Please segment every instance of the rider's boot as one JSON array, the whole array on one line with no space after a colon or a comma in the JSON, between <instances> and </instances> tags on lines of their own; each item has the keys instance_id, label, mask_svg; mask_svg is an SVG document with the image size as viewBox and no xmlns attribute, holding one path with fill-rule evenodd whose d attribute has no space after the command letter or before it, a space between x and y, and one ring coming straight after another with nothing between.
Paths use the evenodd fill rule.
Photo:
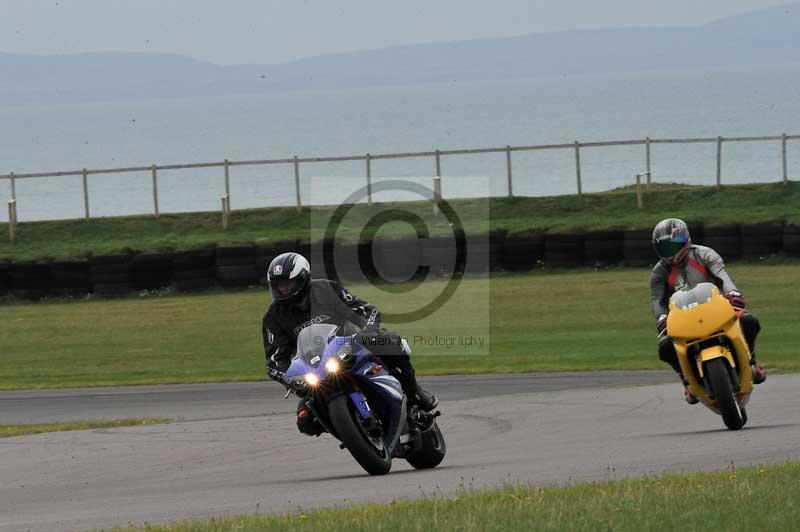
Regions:
<instances>
[{"instance_id":1,"label":"rider's boot","mask_svg":"<svg viewBox=\"0 0 800 532\"><path fill-rule=\"evenodd\" d=\"M685 399L688 404L693 405L698 403L699 399L692 393L690 389L690 385L687 383L684 384L685 390Z\"/></svg>"},{"instance_id":2,"label":"rider's boot","mask_svg":"<svg viewBox=\"0 0 800 532\"><path fill-rule=\"evenodd\" d=\"M684 377L680 370L676 369L676 372L681 380L684 387L684 394L686 402L691 405L698 404L699 400L691 391L689 383Z\"/></svg>"},{"instance_id":3,"label":"rider's boot","mask_svg":"<svg viewBox=\"0 0 800 532\"><path fill-rule=\"evenodd\" d=\"M766 370L756 361L756 356L754 350L751 354L751 358L750 361L753 378L753 384L761 384L766 380L767 376Z\"/></svg>"},{"instance_id":4,"label":"rider's boot","mask_svg":"<svg viewBox=\"0 0 800 532\"><path fill-rule=\"evenodd\" d=\"M299 431L304 434L311 436L320 436L324 431L322 425L317 421L310 409L306 406L302 400L298 406L297 415L297 426Z\"/></svg>"}]
</instances>

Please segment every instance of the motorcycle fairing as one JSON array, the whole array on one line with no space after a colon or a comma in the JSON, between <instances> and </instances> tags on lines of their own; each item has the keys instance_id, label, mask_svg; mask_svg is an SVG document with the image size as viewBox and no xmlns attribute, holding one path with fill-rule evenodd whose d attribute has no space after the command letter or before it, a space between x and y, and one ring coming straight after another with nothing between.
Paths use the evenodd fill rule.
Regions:
<instances>
[{"instance_id":1,"label":"motorcycle fairing","mask_svg":"<svg viewBox=\"0 0 800 532\"><path fill-rule=\"evenodd\" d=\"M714 359L722 357L726 359L728 366L736 371L740 386L738 393L741 405L745 404L752 389L752 372L750 366L750 352L735 310L721 294L716 286L710 283L701 283L691 290L675 293L670 300L670 312L667 319L667 330L675 348L684 377L689 383L692 393L706 405L713 409L715 401L709 397L708 392L703 382L705 364ZM689 349L694 346L701 347L694 361L689 355ZM709 345L703 345L717 337L727 341ZM694 378L696 372L701 380Z\"/></svg>"}]
</instances>

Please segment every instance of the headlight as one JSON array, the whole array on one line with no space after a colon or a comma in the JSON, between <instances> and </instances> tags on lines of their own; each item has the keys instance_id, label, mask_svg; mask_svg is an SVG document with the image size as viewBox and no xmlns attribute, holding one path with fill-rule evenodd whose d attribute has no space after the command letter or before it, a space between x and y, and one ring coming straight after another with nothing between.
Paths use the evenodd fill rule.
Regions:
<instances>
[{"instance_id":1,"label":"headlight","mask_svg":"<svg viewBox=\"0 0 800 532\"><path fill-rule=\"evenodd\" d=\"M325 367L326 371L333 374L338 372L340 368L339 362L333 358L329 358L326 362Z\"/></svg>"},{"instance_id":2,"label":"headlight","mask_svg":"<svg viewBox=\"0 0 800 532\"><path fill-rule=\"evenodd\" d=\"M307 373L305 376L305 382L309 385L313 387L318 385L320 380L318 376L316 374L312 373Z\"/></svg>"}]
</instances>

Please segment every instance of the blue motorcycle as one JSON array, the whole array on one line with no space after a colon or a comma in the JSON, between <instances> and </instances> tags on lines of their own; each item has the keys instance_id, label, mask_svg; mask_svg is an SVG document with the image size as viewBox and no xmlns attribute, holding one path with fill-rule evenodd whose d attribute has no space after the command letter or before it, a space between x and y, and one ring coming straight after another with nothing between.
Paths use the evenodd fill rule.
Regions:
<instances>
[{"instance_id":1,"label":"blue motorcycle","mask_svg":"<svg viewBox=\"0 0 800 532\"><path fill-rule=\"evenodd\" d=\"M415 406L410 407L399 382L370 351L356 341L352 329L328 324L314 324L303 329L298 337L296 354L285 374L285 382L290 391L300 396L323 428L341 442L340 448L346 449L368 474L381 475L390 471L393 458L403 458L416 469L436 468L444 458L446 451L445 440L436 422L439 412L425 413Z\"/></svg>"}]
</instances>

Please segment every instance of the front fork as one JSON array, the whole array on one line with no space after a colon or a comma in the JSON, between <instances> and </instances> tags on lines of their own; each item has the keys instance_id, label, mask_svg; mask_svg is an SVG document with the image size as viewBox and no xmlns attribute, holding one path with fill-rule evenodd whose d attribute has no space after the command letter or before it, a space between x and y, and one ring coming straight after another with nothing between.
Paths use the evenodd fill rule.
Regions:
<instances>
[{"instance_id":1,"label":"front fork","mask_svg":"<svg viewBox=\"0 0 800 532\"><path fill-rule=\"evenodd\" d=\"M367 399L361 391L357 389L353 391L341 391L331 395L319 393L303 398L304 404L312 413L317 420L327 432L335 436L336 434L327 420L327 412L321 412L317 405L320 404L326 404L333 396L341 394L347 394L355 406L357 411L367 430L373 430L380 429L380 425L369 406Z\"/></svg>"}]
</instances>

